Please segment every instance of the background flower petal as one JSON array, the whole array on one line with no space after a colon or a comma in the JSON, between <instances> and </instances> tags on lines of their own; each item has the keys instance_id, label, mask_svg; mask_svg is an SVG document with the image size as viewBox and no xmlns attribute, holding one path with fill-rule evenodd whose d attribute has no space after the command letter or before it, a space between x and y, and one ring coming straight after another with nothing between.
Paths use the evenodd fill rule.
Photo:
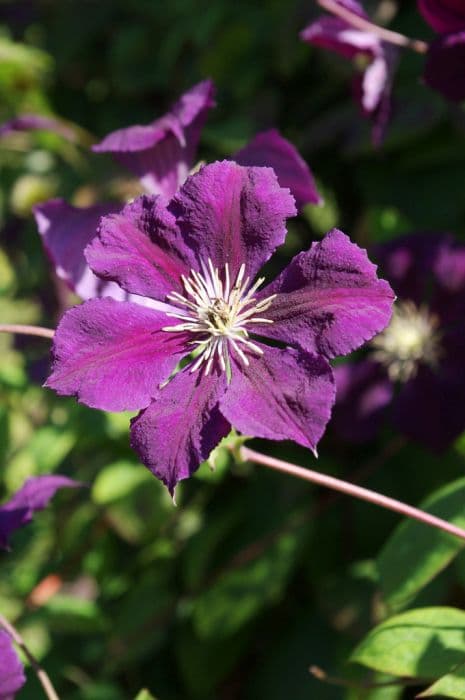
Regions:
<instances>
[{"instance_id":1,"label":"background flower petal","mask_svg":"<svg viewBox=\"0 0 465 700\"><path fill-rule=\"evenodd\" d=\"M461 32L440 37L430 45L427 55L424 73L424 80L429 86L440 93L447 99L455 102L459 102L465 99L465 73L463 69L465 62L465 30Z\"/></svg>"},{"instance_id":2,"label":"background flower petal","mask_svg":"<svg viewBox=\"0 0 465 700\"><path fill-rule=\"evenodd\" d=\"M334 367L334 373L336 384L336 402L334 407L331 425L343 439L353 442L364 442L375 437L385 416L385 412L393 397L394 388L382 366L369 360L363 360L354 364L348 363Z\"/></svg>"},{"instance_id":3,"label":"background flower petal","mask_svg":"<svg viewBox=\"0 0 465 700\"><path fill-rule=\"evenodd\" d=\"M148 405L151 399L158 390L158 386L172 371L181 355L186 354L185 339L182 334L163 332L161 328L178 322L167 317L165 313L128 302L118 302L111 299L95 299L73 308L63 316L54 336L52 372L45 385L61 395L75 395L79 401L91 407L111 411L137 410Z\"/></svg>"},{"instance_id":4,"label":"background flower petal","mask_svg":"<svg viewBox=\"0 0 465 700\"><path fill-rule=\"evenodd\" d=\"M378 278L375 265L371 263L365 251L353 243L341 231L334 229L326 235L321 242L313 243L311 249L296 256L280 275L257 295L257 300L277 293L265 316L274 323L264 326L256 324L256 332L264 336L277 339L292 345L296 345L309 352L330 357L345 354L355 349L385 328L391 316L394 294L388 283Z\"/></svg>"},{"instance_id":5,"label":"background flower petal","mask_svg":"<svg viewBox=\"0 0 465 700\"><path fill-rule=\"evenodd\" d=\"M55 268L57 275L66 282L71 289L84 300L100 296L109 296L119 299L124 299L127 295L114 283L102 282L90 269L84 257L84 248L95 237L101 216L120 210L120 205L113 203L99 204L85 208L77 208L60 199L54 199L35 206L34 213L39 232L46 250Z\"/></svg>"},{"instance_id":6,"label":"background flower petal","mask_svg":"<svg viewBox=\"0 0 465 700\"><path fill-rule=\"evenodd\" d=\"M189 178L168 207L175 215L187 245L191 247L199 263L211 258L214 266L220 269L229 263L232 279L236 276L241 264L245 263L247 276L253 278L261 267L269 258L277 246L283 243L286 234L285 219L296 214L294 199L287 190L279 186L276 175L271 168L247 168L230 161L223 161L208 165Z\"/></svg>"},{"instance_id":7,"label":"background flower petal","mask_svg":"<svg viewBox=\"0 0 465 700\"><path fill-rule=\"evenodd\" d=\"M186 177L193 163L201 132L210 108L214 106L214 85L209 79L194 86L179 99L167 114L148 125L137 125L112 132L92 148L96 152L112 152L119 162L137 175L149 192L172 197Z\"/></svg>"},{"instance_id":8,"label":"background flower petal","mask_svg":"<svg viewBox=\"0 0 465 700\"><path fill-rule=\"evenodd\" d=\"M10 499L0 507L0 547L8 548L9 538L13 531L25 525L31 521L34 513L44 509L59 488L77 488L83 485L72 479L58 475L44 475L36 477L32 477L26 480L22 487Z\"/></svg>"},{"instance_id":9,"label":"background flower petal","mask_svg":"<svg viewBox=\"0 0 465 700\"><path fill-rule=\"evenodd\" d=\"M131 422L131 445L142 461L158 478L162 480L173 496L175 486L180 480L188 478L209 455L223 437L227 435L231 426L220 413L218 403L225 389L226 382L224 374L219 376L215 371L207 377L199 372L191 373L188 369L178 373L157 395L156 399Z\"/></svg>"},{"instance_id":10,"label":"background flower petal","mask_svg":"<svg viewBox=\"0 0 465 700\"><path fill-rule=\"evenodd\" d=\"M12 700L17 692L26 682L23 666L19 659L10 636L6 631L0 628L0 698L3 700Z\"/></svg>"},{"instance_id":11,"label":"background flower petal","mask_svg":"<svg viewBox=\"0 0 465 700\"><path fill-rule=\"evenodd\" d=\"M242 166L265 166L272 167L276 174L280 185L289 189L294 197L299 210L306 204L322 204L322 199L317 190L315 181L312 172L297 150L289 141L282 137L278 130L273 129L258 134L242 149L231 158Z\"/></svg>"},{"instance_id":12,"label":"background flower petal","mask_svg":"<svg viewBox=\"0 0 465 700\"><path fill-rule=\"evenodd\" d=\"M0 125L0 138L16 131L33 131L42 130L51 131L65 138L70 141L77 141L74 129L57 119L43 115L35 114L22 114Z\"/></svg>"},{"instance_id":13,"label":"background flower petal","mask_svg":"<svg viewBox=\"0 0 465 700\"><path fill-rule=\"evenodd\" d=\"M465 6L462 0L418 0L418 8L425 19L436 32L443 33L451 33L465 29Z\"/></svg>"},{"instance_id":14,"label":"background flower petal","mask_svg":"<svg viewBox=\"0 0 465 700\"><path fill-rule=\"evenodd\" d=\"M329 365L323 358L312 356L307 353L289 348L283 349L261 345L264 355L257 358L249 355L250 365L245 367L234 362L231 383L220 403L221 411L235 428L246 435L276 440L292 440L314 451L330 417L335 394L333 374Z\"/></svg>"},{"instance_id":15,"label":"background flower petal","mask_svg":"<svg viewBox=\"0 0 465 700\"><path fill-rule=\"evenodd\" d=\"M160 197L142 196L125 207L121 212L102 219L98 234L85 251L86 258L93 271L101 278L116 281L120 287L131 293L162 300L172 291L182 291L181 275L189 276L190 268L196 263L190 251L185 245L173 215L167 210Z\"/></svg>"}]
</instances>

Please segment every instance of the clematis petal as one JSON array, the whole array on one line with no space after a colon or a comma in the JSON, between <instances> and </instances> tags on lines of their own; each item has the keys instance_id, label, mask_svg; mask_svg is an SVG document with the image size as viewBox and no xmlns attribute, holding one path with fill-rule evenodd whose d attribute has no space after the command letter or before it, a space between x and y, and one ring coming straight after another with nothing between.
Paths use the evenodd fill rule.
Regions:
<instances>
[{"instance_id":1,"label":"clematis petal","mask_svg":"<svg viewBox=\"0 0 465 700\"><path fill-rule=\"evenodd\" d=\"M13 700L15 695L26 682L23 666L14 648L12 640L9 634L4 630L0 628L0 700Z\"/></svg>"},{"instance_id":2,"label":"clematis petal","mask_svg":"<svg viewBox=\"0 0 465 700\"><path fill-rule=\"evenodd\" d=\"M440 93L447 99L455 102L459 102L465 99L465 76L463 68L465 61L465 30L457 33L440 37L429 46L424 73L424 80L429 86Z\"/></svg>"},{"instance_id":3,"label":"clematis petal","mask_svg":"<svg viewBox=\"0 0 465 700\"><path fill-rule=\"evenodd\" d=\"M161 390L156 395L154 401L131 422L131 445L145 465L160 479L164 482L172 496L177 482L191 476L230 429L230 425L220 413L218 402L225 390L226 382L225 377L214 372L207 376L198 372L192 373L186 370L179 373Z\"/></svg>"},{"instance_id":4,"label":"clematis petal","mask_svg":"<svg viewBox=\"0 0 465 700\"><path fill-rule=\"evenodd\" d=\"M374 34L356 29L347 24L345 21L336 17L323 16L309 25L300 34L300 38L305 42L323 48L334 51L346 58L352 59L359 55L364 55L370 57L374 57L379 50L380 44L380 39Z\"/></svg>"},{"instance_id":5,"label":"clematis petal","mask_svg":"<svg viewBox=\"0 0 465 700\"><path fill-rule=\"evenodd\" d=\"M452 33L465 29L465 6L462 0L418 0L418 8L425 19L436 32L440 33Z\"/></svg>"},{"instance_id":6,"label":"clematis petal","mask_svg":"<svg viewBox=\"0 0 465 700\"><path fill-rule=\"evenodd\" d=\"M0 507L0 547L7 549L9 545L9 538L13 531L25 525L31 521L34 513L44 509L55 494L58 489L65 488L77 488L83 486L79 482L63 476L55 475L44 475L29 478L17 492L13 495L11 499Z\"/></svg>"},{"instance_id":7,"label":"clematis petal","mask_svg":"<svg viewBox=\"0 0 465 700\"><path fill-rule=\"evenodd\" d=\"M387 407L391 403L393 396L393 386L382 366L369 360L363 360L354 364L349 363L335 367L334 372L336 384L336 402L333 410L332 425L337 433L345 440L353 442L364 442L375 437L384 419Z\"/></svg>"},{"instance_id":8,"label":"clematis petal","mask_svg":"<svg viewBox=\"0 0 465 700\"><path fill-rule=\"evenodd\" d=\"M231 424L243 434L275 440L292 440L315 451L317 444L323 433L330 416L335 395L333 374L328 362L323 358L290 348L282 349L261 345L264 354L257 358L249 355L250 364L246 367L234 363L231 383L220 403L221 411Z\"/></svg>"},{"instance_id":9,"label":"clematis petal","mask_svg":"<svg viewBox=\"0 0 465 700\"><path fill-rule=\"evenodd\" d=\"M172 197L186 178L193 163L201 132L210 108L214 106L214 85L209 79L196 85L184 94L166 115L145 126L137 125L113 132L92 148L96 152L111 152L126 167L138 176L148 191L154 194L162 194L168 198Z\"/></svg>"},{"instance_id":10,"label":"clematis petal","mask_svg":"<svg viewBox=\"0 0 465 700\"><path fill-rule=\"evenodd\" d=\"M73 128L67 125L63 122L52 117L48 117L44 115L32 114L22 114L0 125L0 138L14 132L21 131L35 131L42 130L55 132L70 141L76 141L76 134Z\"/></svg>"},{"instance_id":11,"label":"clematis petal","mask_svg":"<svg viewBox=\"0 0 465 700\"><path fill-rule=\"evenodd\" d=\"M76 208L61 199L53 199L34 207L34 213L39 232L46 250L55 268L57 275L66 282L73 291L84 300L99 296L109 296L119 299L124 299L127 295L115 283L105 283L94 275L87 264L84 255L84 248L95 237L99 221L102 216L119 210L120 206L115 203L100 204L85 208Z\"/></svg>"},{"instance_id":12,"label":"clematis petal","mask_svg":"<svg viewBox=\"0 0 465 700\"><path fill-rule=\"evenodd\" d=\"M377 246L373 252L382 273L390 282L396 294L401 298L409 299L420 305L429 299L432 283L434 287L433 271L437 270L438 280L441 276L439 264L443 253L448 249L450 238L449 234L443 233L436 234L420 232L403 236L396 240Z\"/></svg>"},{"instance_id":13,"label":"clematis petal","mask_svg":"<svg viewBox=\"0 0 465 700\"><path fill-rule=\"evenodd\" d=\"M161 198L154 196L142 196L125 207L120 213L111 215L102 219L98 234L86 249L85 256L92 270L101 278L114 281L127 292L152 298L162 300L172 291L182 291L181 275L189 275L190 268L196 263L190 251L186 246L173 216L166 208Z\"/></svg>"},{"instance_id":14,"label":"clematis petal","mask_svg":"<svg viewBox=\"0 0 465 700\"><path fill-rule=\"evenodd\" d=\"M245 166L265 166L272 167L276 174L280 185L289 189L295 199L298 210L307 204L322 204L322 199L317 190L315 181L312 172L295 147L288 141L275 129L264 132L260 133L242 149L231 158L239 164Z\"/></svg>"},{"instance_id":15,"label":"clematis petal","mask_svg":"<svg viewBox=\"0 0 465 700\"><path fill-rule=\"evenodd\" d=\"M273 294L278 294L265 314L274 323L267 325L256 324L256 332L264 336L280 340L292 345L296 345L311 353L322 354L329 358L351 352L385 328L391 317L394 294L388 283L376 276L376 266L369 261L367 254L338 229L332 229L321 242L313 243L309 251L298 254L274 282L257 294L258 300Z\"/></svg>"},{"instance_id":16,"label":"clematis petal","mask_svg":"<svg viewBox=\"0 0 465 700\"><path fill-rule=\"evenodd\" d=\"M120 302L110 299L94 299L72 309L64 315L56 331L53 346L53 360L52 372L45 385L53 389L60 395L74 395L81 402L91 407L111 411L135 410L146 407L158 389L158 385L167 378L181 356L188 353L183 334L163 332L161 328L177 323L161 311L144 307L128 302Z\"/></svg>"},{"instance_id":17,"label":"clematis petal","mask_svg":"<svg viewBox=\"0 0 465 700\"><path fill-rule=\"evenodd\" d=\"M215 268L222 269L228 262L233 279L237 274L241 265L245 262L247 275L252 279L278 246L283 243L286 234L285 219L296 214L294 200L288 190L279 186L276 176L271 168L247 168L230 161L223 161L208 165L189 178L168 207L176 217L187 245L191 247L200 265L210 258Z\"/></svg>"},{"instance_id":18,"label":"clematis petal","mask_svg":"<svg viewBox=\"0 0 465 700\"><path fill-rule=\"evenodd\" d=\"M459 436L465 428L465 422L463 412L463 406L465 402L465 383L463 379L463 358L460 372L436 372L424 366L420 367L416 376L402 387L393 406L393 419L399 431L436 452L441 452L447 449Z\"/></svg>"}]
</instances>

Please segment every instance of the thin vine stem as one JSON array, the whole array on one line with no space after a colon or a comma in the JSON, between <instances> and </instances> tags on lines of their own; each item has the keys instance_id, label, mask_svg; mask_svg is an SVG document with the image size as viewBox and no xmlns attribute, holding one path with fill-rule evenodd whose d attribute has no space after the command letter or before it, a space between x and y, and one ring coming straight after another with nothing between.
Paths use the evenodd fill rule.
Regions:
<instances>
[{"instance_id":1,"label":"thin vine stem","mask_svg":"<svg viewBox=\"0 0 465 700\"><path fill-rule=\"evenodd\" d=\"M379 26L341 5L335 0L317 0L318 4L329 12L342 19L355 28L364 31L369 32L378 36L384 41L404 48L408 48L418 53L425 54L428 50L428 46L427 42L417 39L413 39L394 31Z\"/></svg>"},{"instance_id":2,"label":"thin vine stem","mask_svg":"<svg viewBox=\"0 0 465 700\"><path fill-rule=\"evenodd\" d=\"M0 614L0 626L9 634L12 639L23 652L28 660L42 686L45 694L49 700L59 700L59 698L48 675L27 647L21 635L16 629L4 616Z\"/></svg>"},{"instance_id":3,"label":"thin vine stem","mask_svg":"<svg viewBox=\"0 0 465 700\"><path fill-rule=\"evenodd\" d=\"M453 535L465 541L465 530L458 527L438 517L397 500L368 489L334 477L268 456L246 447L241 447L239 451L240 456L243 460L253 462L275 470L313 483L371 503L392 511Z\"/></svg>"},{"instance_id":4,"label":"thin vine stem","mask_svg":"<svg viewBox=\"0 0 465 700\"><path fill-rule=\"evenodd\" d=\"M357 690L377 689L388 688L394 686L404 686L402 687L415 686L428 683L427 681L417 678L400 678L388 681L384 681L376 682L366 681L359 683L345 679L332 676L318 666L312 665L309 669L310 674L316 679L328 684Z\"/></svg>"},{"instance_id":5,"label":"thin vine stem","mask_svg":"<svg viewBox=\"0 0 465 700\"><path fill-rule=\"evenodd\" d=\"M55 331L54 330L39 326L28 325L12 324L0 324L0 332L37 336L46 338L51 339L54 337Z\"/></svg>"}]
</instances>

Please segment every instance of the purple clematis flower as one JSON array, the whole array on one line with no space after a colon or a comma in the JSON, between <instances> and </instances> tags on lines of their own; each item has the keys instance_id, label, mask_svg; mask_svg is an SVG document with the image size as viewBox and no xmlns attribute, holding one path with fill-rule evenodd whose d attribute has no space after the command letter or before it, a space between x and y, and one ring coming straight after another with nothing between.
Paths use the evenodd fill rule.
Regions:
<instances>
[{"instance_id":1,"label":"purple clematis flower","mask_svg":"<svg viewBox=\"0 0 465 700\"><path fill-rule=\"evenodd\" d=\"M459 102L465 99L465 78L463 68L465 60L465 4L460 0L418 0L418 8L425 19L440 36L429 45L424 72L424 80L430 87L439 92L447 99L451 101Z\"/></svg>"},{"instance_id":2,"label":"purple clematis flower","mask_svg":"<svg viewBox=\"0 0 465 700\"><path fill-rule=\"evenodd\" d=\"M302 40L311 44L334 51L351 60L364 59L368 64L361 75L357 76L354 86L356 96L363 114L371 119L373 124L372 135L373 143L378 146L382 143L391 112L391 98L393 77L397 61L398 50L372 33L355 28L339 17L323 16L302 30L300 36ZM361 4L355 0L338 0L338 4L364 19L368 18Z\"/></svg>"},{"instance_id":3,"label":"purple clematis flower","mask_svg":"<svg viewBox=\"0 0 465 700\"><path fill-rule=\"evenodd\" d=\"M265 280L258 272L285 238L285 219L296 214L294 200L287 189L281 187L272 168L247 167L228 161L209 164L188 179L168 204L162 197L144 196L126 206L121 213L102 218L98 235L86 249L87 262L101 279L114 281L128 293L144 296L166 304L164 311L106 298L90 300L65 313L54 336L52 373L45 384L61 395L73 395L90 407L113 411L142 409L131 425L131 443L145 465L173 491L177 482L191 475L232 426L244 434L273 439L290 439L314 451L328 421L334 398L333 379L328 358L349 352L384 328L390 316L393 294L388 284L376 277L376 270L362 250L336 229L309 250L298 255L274 282L260 290ZM184 360L183 367L173 374L180 360Z\"/></svg>"},{"instance_id":4,"label":"purple clematis flower","mask_svg":"<svg viewBox=\"0 0 465 700\"><path fill-rule=\"evenodd\" d=\"M22 131L38 131L42 130L55 132L70 141L76 141L76 134L74 130L63 122L54 118L36 114L22 114L0 125L0 138L15 132Z\"/></svg>"},{"instance_id":5,"label":"purple clematis flower","mask_svg":"<svg viewBox=\"0 0 465 700\"><path fill-rule=\"evenodd\" d=\"M59 488L77 488L83 485L65 476L51 475L44 475L29 478L20 489L12 497L9 501L0 506L0 548L9 549L9 538L14 531L28 524L32 519L34 513L44 509Z\"/></svg>"},{"instance_id":6,"label":"purple clematis flower","mask_svg":"<svg viewBox=\"0 0 465 700\"><path fill-rule=\"evenodd\" d=\"M425 19L435 31L441 34L451 33L465 30L465 5L463 0L418 0L418 8Z\"/></svg>"},{"instance_id":7,"label":"purple clematis flower","mask_svg":"<svg viewBox=\"0 0 465 700\"><path fill-rule=\"evenodd\" d=\"M465 64L465 31L441 36L431 43L428 52L423 76L425 81L430 87L439 92L447 99L454 102L460 102L465 99L465 74L463 68Z\"/></svg>"},{"instance_id":8,"label":"purple clematis flower","mask_svg":"<svg viewBox=\"0 0 465 700\"><path fill-rule=\"evenodd\" d=\"M361 361L336 368L337 399L334 414L334 424L338 432L346 439L362 441L373 438L389 413L398 430L434 451L444 451L465 429L463 406L465 399L465 332L463 326L465 307L465 247L454 242L450 236L439 234L409 236L382 247L377 256L384 273L398 295L391 324L371 344L371 352Z\"/></svg>"},{"instance_id":9,"label":"purple clematis flower","mask_svg":"<svg viewBox=\"0 0 465 700\"><path fill-rule=\"evenodd\" d=\"M0 700L13 700L16 694L26 682L23 666L14 648L12 640L9 634L4 630L0 628Z\"/></svg>"},{"instance_id":10,"label":"purple clematis flower","mask_svg":"<svg viewBox=\"0 0 465 700\"><path fill-rule=\"evenodd\" d=\"M134 126L111 133L92 149L97 152L110 152L124 165L138 176L148 192L171 198L183 183L194 164L201 131L209 111L214 104L214 85L209 79L196 85L184 94L166 115L145 126ZM84 258L84 247L95 237L100 217L122 208L118 204L102 203L86 208L73 207L61 199L54 199L34 207L36 222L46 250L58 274L78 296L85 300L99 296L110 296L117 299L128 297L112 283L103 283L91 271ZM290 188L299 209L308 204L318 204L322 202L311 171L292 144L282 137L276 129L259 134L239 152L232 156L232 160L244 165L269 166L274 168L281 186Z\"/></svg>"}]
</instances>

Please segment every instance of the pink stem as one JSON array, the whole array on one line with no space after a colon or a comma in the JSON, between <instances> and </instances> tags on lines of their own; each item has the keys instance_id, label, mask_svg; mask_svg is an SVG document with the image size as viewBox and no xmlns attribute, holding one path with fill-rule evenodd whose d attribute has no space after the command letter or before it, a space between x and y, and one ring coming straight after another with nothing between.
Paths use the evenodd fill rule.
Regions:
<instances>
[{"instance_id":1,"label":"pink stem","mask_svg":"<svg viewBox=\"0 0 465 700\"><path fill-rule=\"evenodd\" d=\"M38 336L50 339L54 338L54 330L38 326L27 325L9 324L0 324L0 332Z\"/></svg>"},{"instance_id":2,"label":"pink stem","mask_svg":"<svg viewBox=\"0 0 465 700\"><path fill-rule=\"evenodd\" d=\"M246 447L240 447L240 454L242 458L270 468L345 494L377 505L451 534L465 541L465 530L458 527L438 517L406 504L378 493L322 473L301 467L257 452Z\"/></svg>"},{"instance_id":3,"label":"pink stem","mask_svg":"<svg viewBox=\"0 0 465 700\"><path fill-rule=\"evenodd\" d=\"M428 44L422 40L412 39L401 34L381 27L364 18L339 4L336 0L317 0L318 4L323 8L342 19L355 28L364 31L377 35L384 41L405 48L409 48L419 53L425 54L428 50Z\"/></svg>"}]
</instances>

